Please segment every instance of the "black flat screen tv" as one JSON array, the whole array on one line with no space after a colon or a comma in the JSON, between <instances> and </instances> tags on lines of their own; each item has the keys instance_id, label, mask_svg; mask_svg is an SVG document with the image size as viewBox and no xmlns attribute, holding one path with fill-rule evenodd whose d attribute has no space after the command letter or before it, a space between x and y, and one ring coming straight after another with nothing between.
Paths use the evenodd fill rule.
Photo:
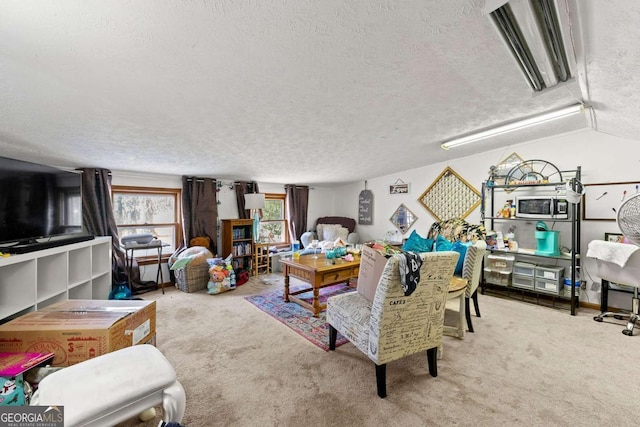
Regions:
<instances>
[{"instance_id":1,"label":"black flat screen tv","mask_svg":"<svg viewBox=\"0 0 640 427\"><path fill-rule=\"evenodd\" d=\"M83 231L82 222L81 172L67 171L53 167L8 158L0 157L0 252L23 253L90 239L94 237Z\"/></svg>"}]
</instances>

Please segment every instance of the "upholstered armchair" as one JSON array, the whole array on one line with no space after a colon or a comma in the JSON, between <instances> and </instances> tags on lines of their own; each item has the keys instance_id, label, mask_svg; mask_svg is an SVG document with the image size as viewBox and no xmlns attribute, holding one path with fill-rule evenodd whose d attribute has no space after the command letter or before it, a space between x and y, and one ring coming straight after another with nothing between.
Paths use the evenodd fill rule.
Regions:
<instances>
[{"instance_id":1,"label":"upholstered armchair","mask_svg":"<svg viewBox=\"0 0 640 427\"><path fill-rule=\"evenodd\" d=\"M316 239L321 242L326 241L334 241L339 237L347 243L355 244L359 242L359 238L355 231L356 221L351 218L336 216L319 217L316 222L315 231L310 231L303 233L300 239L303 248L307 248L312 240Z\"/></svg>"},{"instance_id":2,"label":"upholstered armchair","mask_svg":"<svg viewBox=\"0 0 640 427\"><path fill-rule=\"evenodd\" d=\"M371 359L376 367L377 389L379 397L386 398L386 364L397 359L426 350L430 376L437 377L437 349L442 343L445 306L449 285L459 254L451 251L418 254L422 263L419 269L419 281L413 292L406 296L401 279L400 264L404 264L404 254L393 255L386 263L372 303L357 291L328 298L326 314L329 327L329 336L330 350L334 350L338 331Z\"/></svg>"}]
</instances>

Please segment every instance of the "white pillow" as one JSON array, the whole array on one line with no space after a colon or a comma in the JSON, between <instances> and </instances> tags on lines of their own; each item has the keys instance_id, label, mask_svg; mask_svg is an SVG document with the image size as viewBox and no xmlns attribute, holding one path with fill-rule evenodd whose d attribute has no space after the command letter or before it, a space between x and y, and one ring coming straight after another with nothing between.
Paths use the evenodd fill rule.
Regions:
<instances>
[{"instance_id":1,"label":"white pillow","mask_svg":"<svg viewBox=\"0 0 640 427\"><path fill-rule=\"evenodd\" d=\"M348 233L348 229L339 225L335 228L334 225L331 225L331 228L327 228L327 225L325 225L323 240L333 242L338 239L347 240Z\"/></svg>"}]
</instances>

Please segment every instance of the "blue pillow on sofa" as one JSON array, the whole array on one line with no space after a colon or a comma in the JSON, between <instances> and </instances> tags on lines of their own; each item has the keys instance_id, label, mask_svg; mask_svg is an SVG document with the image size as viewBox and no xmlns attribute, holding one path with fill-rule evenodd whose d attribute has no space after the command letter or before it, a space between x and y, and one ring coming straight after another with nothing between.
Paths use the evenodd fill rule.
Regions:
<instances>
[{"instance_id":1,"label":"blue pillow on sofa","mask_svg":"<svg viewBox=\"0 0 640 427\"><path fill-rule=\"evenodd\" d=\"M402 251L413 252L431 252L433 245L433 240L431 239L421 237L414 229L409 237L404 243L402 247Z\"/></svg>"},{"instance_id":2,"label":"blue pillow on sofa","mask_svg":"<svg viewBox=\"0 0 640 427\"><path fill-rule=\"evenodd\" d=\"M452 247L452 243L441 235L437 235L435 242L434 250L439 252L440 251L450 251Z\"/></svg>"},{"instance_id":3,"label":"blue pillow on sofa","mask_svg":"<svg viewBox=\"0 0 640 427\"><path fill-rule=\"evenodd\" d=\"M462 276L463 269L465 256L466 256L467 248L473 244L472 242L455 242L452 246L451 250L458 252L460 255L455 268L454 275L458 276Z\"/></svg>"},{"instance_id":4,"label":"blue pillow on sofa","mask_svg":"<svg viewBox=\"0 0 640 427\"><path fill-rule=\"evenodd\" d=\"M459 241L452 243L442 236L437 236L435 244L435 250L439 252L440 251L454 251L459 253L460 255L458 260L453 274L461 277L464 263L464 259L466 255L467 247L471 245L471 242L461 242Z\"/></svg>"}]
</instances>

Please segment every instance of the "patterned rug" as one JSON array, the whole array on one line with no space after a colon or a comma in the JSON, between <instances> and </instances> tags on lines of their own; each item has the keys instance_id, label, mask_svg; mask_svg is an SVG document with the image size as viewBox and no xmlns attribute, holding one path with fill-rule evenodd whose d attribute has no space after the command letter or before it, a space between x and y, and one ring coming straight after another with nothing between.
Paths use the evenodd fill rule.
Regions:
<instances>
[{"instance_id":1,"label":"patterned rug","mask_svg":"<svg viewBox=\"0 0 640 427\"><path fill-rule=\"evenodd\" d=\"M314 344L326 351L329 351L328 325L326 322L326 314L323 310L318 317L313 317L312 312L294 302L286 303L283 298L283 289L263 294L245 297L245 299L263 311L290 328ZM355 290L345 284L337 284L320 289L320 301L324 304L329 296L341 294ZM310 291L296 296L312 304L313 293ZM336 343L336 347L348 341L338 333ZM301 287L291 287L292 292Z\"/></svg>"}]
</instances>

